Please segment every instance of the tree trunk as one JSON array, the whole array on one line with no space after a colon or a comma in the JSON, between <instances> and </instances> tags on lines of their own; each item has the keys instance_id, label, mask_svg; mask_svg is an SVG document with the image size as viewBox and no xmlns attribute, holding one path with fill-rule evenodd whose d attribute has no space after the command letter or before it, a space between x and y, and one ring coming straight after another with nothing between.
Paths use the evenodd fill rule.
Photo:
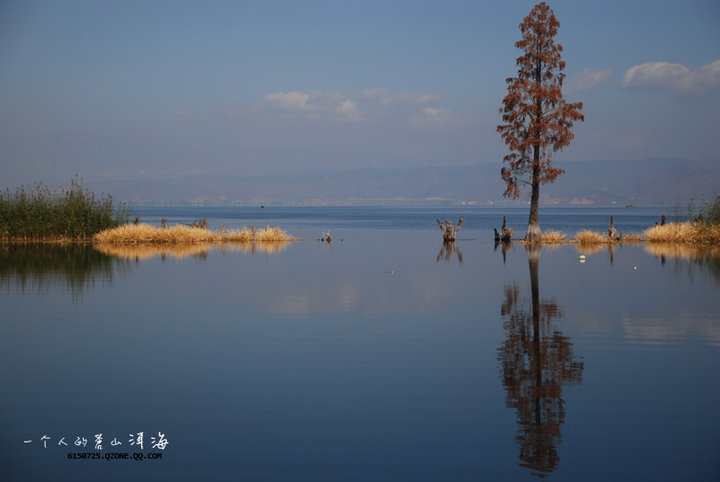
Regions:
<instances>
[{"instance_id":1,"label":"tree trunk","mask_svg":"<svg viewBox=\"0 0 720 482\"><path fill-rule=\"evenodd\" d=\"M534 155L532 179L532 185L530 211L527 231L525 241L529 243L540 243L542 238L539 220L539 176L540 172L539 163L539 146L534 146Z\"/></svg>"},{"instance_id":2,"label":"tree trunk","mask_svg":"<svg viewBox=\"0 0 720 482\"><path fill-rule=\"evenodd\" d=\"M531 201L528 225L525 241L532 244L541 242L541 232L539 222L539 215L538 211L539 207L540 147L538 144L533 144L533 165L531 185ZM541 125L543 116L542 107L542 98L535 98L536 109L535 128ZM542 84L542 62L538 57L535 72L535 82L538 89ZM540 134L536 132L533 135L534 140L539 141Z\"/></svg>"},{"instance_id":3,"label":"tree trunk","mask_svg":"<svg viewBox=\"0 0 720 482\"><path fill-rule=\"evenodd\" d=\"M611 216L610 219L609 227L608 232L608 236L609 240L614 241L620 241L622 238L622 234L617 232L616 228L614 227L614 223L613 216Z\"/></svg>"}]
</instances>

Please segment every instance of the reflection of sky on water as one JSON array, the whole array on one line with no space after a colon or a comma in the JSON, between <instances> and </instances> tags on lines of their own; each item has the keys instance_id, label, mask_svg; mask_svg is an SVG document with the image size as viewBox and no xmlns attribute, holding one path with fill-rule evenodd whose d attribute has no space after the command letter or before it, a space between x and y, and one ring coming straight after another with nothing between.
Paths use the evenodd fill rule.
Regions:
<instances>
[{"instance_id":1,"label":"reflection of sky on water","mask_svg":"<svg viewBox=\"0 0 720 482\"><path fill-rule=\"evenodd\" d=\"M646 344L663 344L672 342L687 341L698 343L707 343L720 347L720 324L716 316L706 313L680 312L667 313L665 317L623 317L622 325L628 340Z\"/></svg>"},{"instance_id":2,"label":"reflection of sky on water","mask_svg":"<svg viewBox=\"0 0 720 482\"><path fill-rule=\"evenodd\" d=\"M0 291L3 316L0 326L0 383L4 395L0 400L0 453L13 455L8 474L29 473L31 479L72 480L85 475L120 481L129 478L235 480L396 480L399 474L415 480L516 480L528 477L516 441L518 409L506 409L508 390L498 378L497 350L508 337L501 308L513 286L531 306L533 286L525 247L515 246L503 253L480 240L457 241L464 260L437 258L442 246L439 233L413 230L348 230L330 246L313 241L294 243L274 254L211 250L203 257L149 256L123 265L123 275L101 284L87 284L81 299L73 301L65 292L62 269L45 278L46 290ZM561 333L583 364L582 384L563 391L561 436L553 443L559 459L552 469L552 480L678 479L713 480L720 388L708 383L720 368L718 348L720 301L714 274L696 261L667 257L665 263L639 245L587 253L583 264L574 246L541 250L537 283L541 300L554 303L565 316L553 318L548 334ZM44 434L118 433L163 430L170 440L166 459L155 465L82 466L68 462L65 450L28 452L16 441Z\"/></svg>"}]
</instances>

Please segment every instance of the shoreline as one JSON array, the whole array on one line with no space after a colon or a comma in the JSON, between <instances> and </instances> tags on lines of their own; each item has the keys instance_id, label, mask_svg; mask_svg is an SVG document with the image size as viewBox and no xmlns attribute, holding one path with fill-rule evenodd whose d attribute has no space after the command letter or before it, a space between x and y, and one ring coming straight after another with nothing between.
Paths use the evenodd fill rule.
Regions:
<instances>
[{"instance_id":1,"label":"shoreline","mask_svg":"<svg viewBox=\"0 0 720 482\"><path fill-rule=\"evenodd\" d=\"M69 244L106 245L204 245L241 244L308 241L290 235L278 227L268 227L258 229L253 226L218 231L181 225L165 228L161 228L142 223L137 225L129 224L105 230L91 236L78 237L6 238L0 237L0 245L15 244L46 244L65 245ZM669 223L648 228L642 233L633 233L622 235L620 239L613 239L600 232L586 230L576 233L574 238L568 239L567 234L559 231L549 230L543 233L543 240L539 243L534 243L542 246L563 245L575 245L579 247L630 245L634 244L709 247L720 246L720 225L710 225L688 222L682 223ZM522 245L530 245L520 237L503 243Z\"/></svg>"}]
</instances>

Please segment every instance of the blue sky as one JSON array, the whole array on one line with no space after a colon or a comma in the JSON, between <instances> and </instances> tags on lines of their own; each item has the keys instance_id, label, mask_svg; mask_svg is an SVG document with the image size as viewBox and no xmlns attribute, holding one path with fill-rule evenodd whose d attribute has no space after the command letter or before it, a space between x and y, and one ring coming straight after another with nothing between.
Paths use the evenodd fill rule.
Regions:
<instances>
[{"instance_id":1,"label":"blue sky","mask_svg":"<svg viewBox=\"0 0 720 482\"><path fill-rule=\"evenodd\" d=\"M471 164L500 161L506 151L496 131L506 78L516 73L518 25L536 1L252 1L0 1L0 163L4 188L35 181L67 184L76 173L87 180L177 176L195 173L254 175L302 171ZM585 123L576 126L574 143L554 158L569 161L671 157L695 159L720 158L720 1L585 1L548 1L561 23L556 41L564 45L567 65L566 100L584 102Z\"/></svg>"}]
</instances>

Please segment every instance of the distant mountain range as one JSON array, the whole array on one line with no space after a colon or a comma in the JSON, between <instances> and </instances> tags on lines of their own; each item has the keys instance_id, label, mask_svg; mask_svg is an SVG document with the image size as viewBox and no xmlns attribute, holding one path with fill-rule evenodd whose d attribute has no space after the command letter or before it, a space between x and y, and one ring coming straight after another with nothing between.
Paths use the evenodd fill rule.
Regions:
<instances>
[{"instance_id":1,"label":"distant mountain range","mask_svg":"<svg viewBox=\"0 0 720 482\"><path fill-rule=\"evenodd\" d=\"M504 186L499 173L501 166L500 162L454 167L431 167L400 169L380 168L357 170L299 173L250 177L219 175L196 175L172 178L152 178L140 180L107 180L87 183L94 190L109 193L118 201L128 201L134 204L288 204L303 205L438 202L485 204L507 202L502 196ZM649 159L638 161L605 161L557 162L556 166L567 170L555 183L541 186L541 202L545 204L623 204L650 205L680 203L684 205L693 197L712 197L720 188L720 160L704 161L673 159Z\"/></svg>"}]
</instances>

